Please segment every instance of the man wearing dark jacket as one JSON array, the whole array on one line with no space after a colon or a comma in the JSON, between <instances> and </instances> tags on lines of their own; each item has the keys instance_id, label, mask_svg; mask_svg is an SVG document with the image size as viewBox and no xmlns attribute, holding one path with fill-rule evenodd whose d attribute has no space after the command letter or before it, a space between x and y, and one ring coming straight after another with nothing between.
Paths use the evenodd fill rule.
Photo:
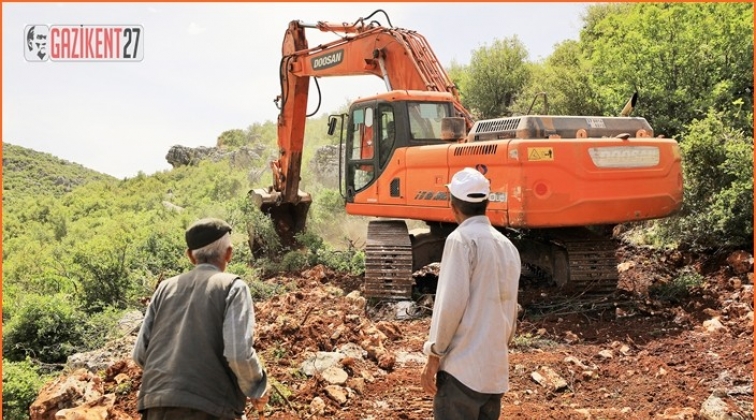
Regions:
<instances>
[{"instance_id":1,"label":"man wearing dark jacket","mask_svg":"<svg viewBox=\"0 0 756 420\"><path fill-rule=\"evenodd\" d=\"M247 285L240 277L224 272L231 259L233 248L230 237L231 227L223 220L209 218L196 221L186 230L187 256L195 266L191 271L161 282L151 299L132 355L135 362L143 368L142 382L138 397L138 409L145 420L230 420L243 417L247 396L257 407L266 400L267 376L253 346L255 321L253 302Z\"/></svg>"}]
</instances>

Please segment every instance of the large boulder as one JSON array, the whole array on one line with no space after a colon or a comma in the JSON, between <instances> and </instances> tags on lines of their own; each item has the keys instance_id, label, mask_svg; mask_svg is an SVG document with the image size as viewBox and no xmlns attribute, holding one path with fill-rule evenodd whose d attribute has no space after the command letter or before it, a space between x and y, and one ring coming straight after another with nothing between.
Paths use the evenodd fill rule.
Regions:
<instances>
[{"instance_id":1,"label":"large boulder","mask_svg":"<svg viewBox=\"0 0 756 420\"><path fill-rule=\"evenodd\" d=\"M56 379L46 384L30 407L29 414L30 420L129 420L133 417L126 412L135 412L136 406L133 398L141 383L141 369L136 364L129 360L121 360L116 362L103 371L94 373L86 369L75 370L71 373L64 373Z\"/></svg>"},{"instance_id":2,"label":"large boulder","mask_svg":"<svg viewBox=\"0 0 756 420\"><path fill-rule=\"evenodd\" d=\"M166 161L175 168L182 166L195 166L204 160L209 160L215 162L223 160L227 160L235 166L245 168L253 166L259 166L266 150L265 146L261 145L256 145L251 147L243 146L237 149L229 149L221 147L206 147L202 146L194 148L178 145L176 145L170 148L166 156Z\"/></svg>"}]
</instances>

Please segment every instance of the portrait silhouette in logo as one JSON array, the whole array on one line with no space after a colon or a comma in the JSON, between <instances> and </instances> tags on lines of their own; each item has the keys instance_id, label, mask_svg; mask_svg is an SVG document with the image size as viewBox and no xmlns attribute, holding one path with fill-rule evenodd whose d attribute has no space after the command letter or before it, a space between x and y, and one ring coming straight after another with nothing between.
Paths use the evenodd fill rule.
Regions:
<instances>
[{"instance_id":1,"label":"portrait silhouette in logo","mask_svg":"<svg viewBox=\"0 0 756 420\"><path fill-rule=\"evenodd\" d=\"M48 37L47 28L43 26L31 26L27 33L27 46L32 55L36 55L41 61L47 60L47 39Z\"/></svg>"}]
</instances>

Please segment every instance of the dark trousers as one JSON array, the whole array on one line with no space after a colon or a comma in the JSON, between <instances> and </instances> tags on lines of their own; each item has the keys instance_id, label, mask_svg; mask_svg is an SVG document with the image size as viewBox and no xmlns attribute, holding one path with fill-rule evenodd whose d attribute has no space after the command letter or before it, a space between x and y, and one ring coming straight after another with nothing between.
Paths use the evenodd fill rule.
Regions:
<instances>
[{"instance_id":1,"label":"dark trousers","mask_svg":"<svg viewBox=\"0 0 756 420\"><path fill-rule=\"evenodd\" d=\"M472 390L448 373L440 370L436 376L437 392L434 398L433 406L434 420L495 420L499 418L502 394L484 394Z\"/></svg>"},{"instance_id":2,"label":"dark trousers","mask_svg":"<svg viewBox=\"0 0 756 420\"><path fill-rule=\"evenodd\" d=\"M177 407L158 407L148 409L141 412L142 416L142 420L235 420L232 418L223 418L211 415L205 412L199 410Z\"/></svg>"}]
</instances>

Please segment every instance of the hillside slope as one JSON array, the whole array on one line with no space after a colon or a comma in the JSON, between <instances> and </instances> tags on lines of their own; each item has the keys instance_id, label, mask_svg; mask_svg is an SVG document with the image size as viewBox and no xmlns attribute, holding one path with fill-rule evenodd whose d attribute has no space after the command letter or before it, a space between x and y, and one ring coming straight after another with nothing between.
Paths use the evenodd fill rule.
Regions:
<instances>
[{"instance_id":1,"label":"hillside slope","mask_svg":"<svg viewBox=\"0 0 756 420\"><path fill-rule=\"evenodd\" d=\"M94 181L115 180L114 177L89 169L77 163L73 163L56 157L50 154L3 142L2 144L3 164L3 196L4 204L10 200L23 196L42 194L51 195L58 197L81 185Z\"/></svg>"}]
</instances>

